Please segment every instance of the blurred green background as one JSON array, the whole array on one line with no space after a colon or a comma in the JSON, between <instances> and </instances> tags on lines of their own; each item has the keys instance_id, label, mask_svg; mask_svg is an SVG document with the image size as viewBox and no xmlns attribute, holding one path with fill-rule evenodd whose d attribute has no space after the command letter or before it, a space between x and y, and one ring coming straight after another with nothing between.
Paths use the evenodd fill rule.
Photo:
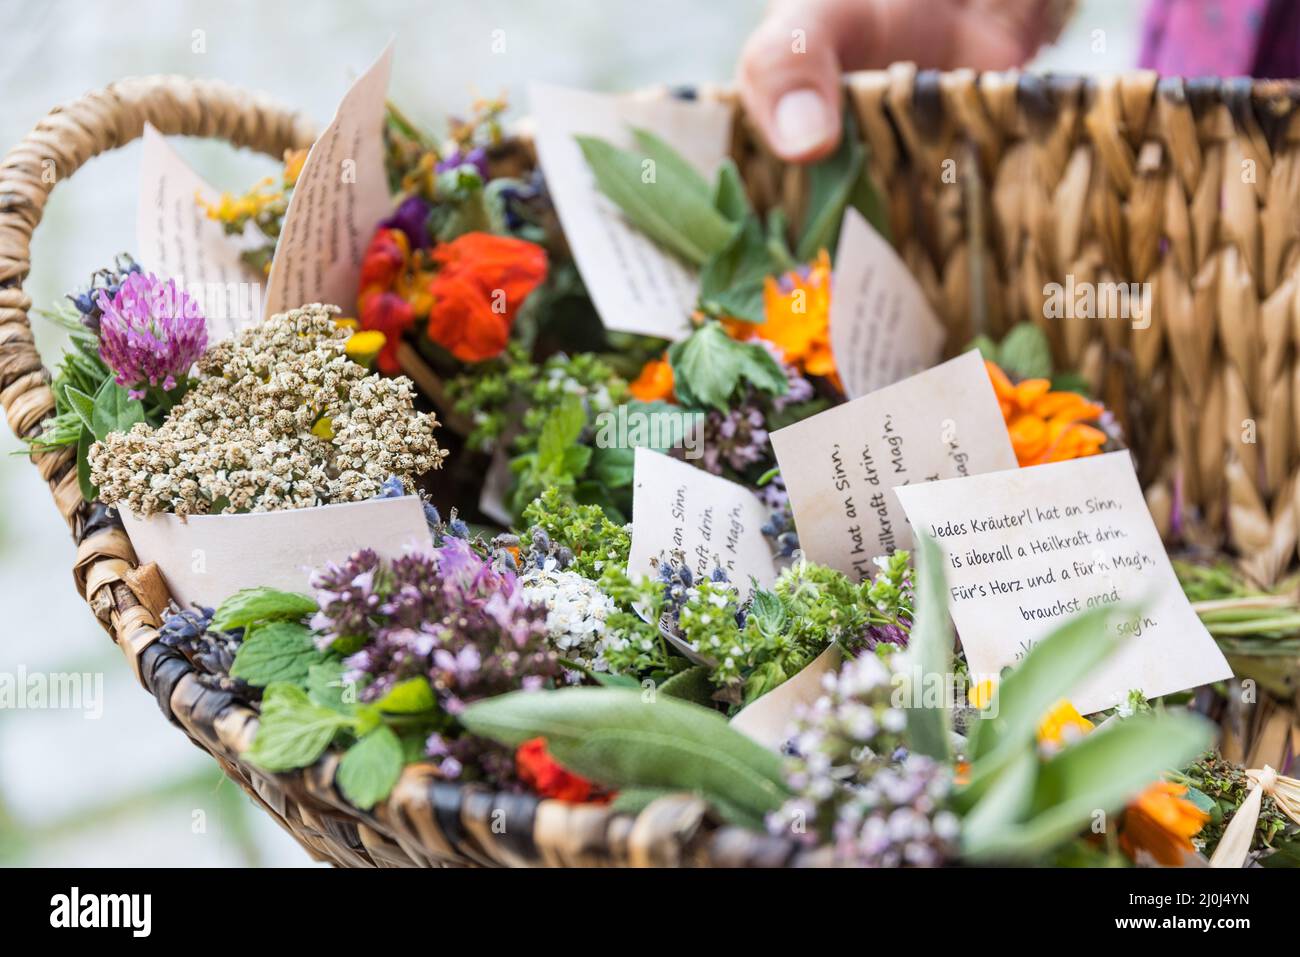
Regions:
<instances>
[{"instance_id":1,"label":"blurred green background","mask_svg":"<svg viewBox=\"0 0 1300 957\"><path fill-rule=\"evenodd\" d=\"M240 2L76 0L0 0L0 21L6 25L0 68L0 148L13 145L53 106L126 75L169 72L210 77L261 90L325 123L350 79L371 62L391 36L397 37L392 96L414 118L432 126L476 96L506 92L522 113L526 83L533 78L610 91L670 82L725 82L764 5L756 0L548 0L477 0L473 2ZM44 486L6 428L0 428L0 652L0 673L79 672L103 676L102 717L90 719L80 711L0 709L0 865L304 865L308 856L162 717L72 586L73 546ZM55 192L35 238L28 286L38 310L81 283L120 251L132 251L138 176L138 143L94 161ZM1104 71L1125 69L1136 60L1138 1L1086 0L1063 39L1034 63L1041 70ZM214 186L237 191L274 169L272 162L207 142L183 142L180 150ZM36 339L49 364L62 346L57 329L35 317ZM495 31L504 31L505 51L491 52Z\"/></svg>"}]
</instances>

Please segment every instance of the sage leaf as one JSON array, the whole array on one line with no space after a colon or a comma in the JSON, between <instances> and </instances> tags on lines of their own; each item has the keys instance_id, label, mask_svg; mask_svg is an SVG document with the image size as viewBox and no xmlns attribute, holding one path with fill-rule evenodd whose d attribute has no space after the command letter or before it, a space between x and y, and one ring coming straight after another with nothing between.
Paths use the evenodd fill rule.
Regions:
<instances>
[{"instance_id":1,"label":"sage leaf","mask_svg":"<svg viewBox=\"0 0 1300 957\"><path fill-rule=\"evenodd\" d=\"M239 678L256 687L263 687L276 681L305 685L311 666L320 662L322 655L315 645L310 629L300 623L291 621L275 621L260 626L250 632L237 650L230 672L232 677Z\"/></svg>"},{"instance_id":2,"label":"sage leaf","mask_svg":"<svg viewBox=\"0 0 1300 957\"><path fill-rule=\"evenodd\" d=\"M711 315L728 317L754 323L761 323L765 317L764 294L765 280L773 271L771 256L763 230L756 217L748 217L736 230L730 242L706 263L701 272L699 300L704 311Z\"/></svg>"},{"instance_id":3,"label":"sage leaf","mask_svg":"<svg viewBox=\"0 0 1300 957\"><path fill-rule=\"evenodd\" d=\"M298 620L317 611L317 603L309 596L262 587L255 587L242 590L224 601L216 610L211 625L212 629L222 631L240 627L246 627L258 621L285 620Z\"/></svg>"},{"instance_id":4,"label":"sage leaf","mask_svg":"<svg viewBox=\"0 0 1300 957\"><path fill-rule=\"evenodd\" d=\"M811 167L809 174L809 198L808 209L796 248L797 257L802 263L814 259L820 250L827 249L833 256L844 211L859 180L865 163L865 150L858 136L852 110L845 110L844 130L837 150L830 156Z\"/></svg>"},{"instance_id":5,"label":"sage leaf","mask_svg":"<svg viewBox=\"0 0 1300 957\"><path fill-rule=\"evenodd\" d=\"M97 440L102 441L111 433L129 431L131 427L137 423L146 421L143 404L139 400L130 398L126 389L118 385L111 376L105 379L94 398L91 413L91 430Z\"/></svg>"},{"instance_id":6,"label":"sage leaf","mask_svg":"<svg viewBox=\"0 0 1300 957\"><path fill-rule=\"evenodd\" d=\"M268 686L263 695L261 715L256 736L246 756L253 764L269 772L285 771L308 766L315 762L329 745L337 732L352 725L351 718L334 710L314 704L303 689L289 683L275 683Z\"/></svg>"},{"instance_id":7,"label":"sage leaf","mask_svg":"<svg viewBox=\"0 0 1300 957\"><path fill-rule=\"evenodd\" d=\"M354 805L363 810L369 810L378 802L388 796L399 779L404 763L405 754L401 740L389 727L380 725L360 739L345 752L337 770L335 781L343 795Z\"/></svg>"},{"instance_id":8,"label":"sage leaf","mask_svg":"<svg viewBox=\"0 0 1300 957\"><path fill-rule=\"evenodd\" d=\"M712 200L714 206L724 217L733 222L741 222L751 215L753 211L742 179L735 162L728 156L719 167L715 177Z\"/></svg>"},{"instance_id":9,"label":"sage leaf","mask_svg":"<svg viewBox=\"0 0 1300 957\"><path fill-rule=\"evenodd\" d=\"M634 127L630 129L634 140L644 156L655 164L655 175L657 180L666 172L674 186L688 190L694 197L712 202L712 189L707 180L669 144L650 130Z\"/></svg>"},{"instance_id":10,"label":"sage leaf","mask_svg":"<svg viewBox=\"0 0 1300 957\"><path fill-rule=\"evenodd\" d=\"M573 772L616 789L651 788L691 791L710 798L716 795L755 819L777 808L789 793L783 778L780 757L729 726L719 713L660 694L647 699L639 691L607 688L572 688L545 692L518 692L473 703L459 717L468 730L512 747L537 736L543 737L557 761Z\"/></svg>"},{"instance_id":11,"label":"sage leaf","mask_svg":"<svg viewBox=\"0 0 1300 957\"><path fill-rule=\"evenodd\" d=\"M660 693L707 707L711 705L714 687L709 677L710 669L704 665L694 665L669 677L657 687Z\"/></svg>"},{"instance_id":12,"label":"sage leaf","mask_svg":"<svg viewBox=\"0 0 1300 957\"><path fill-rule=\"evenodd\" d=\"M67 403L88 430L93 430L93 412L95 401L93 397L69 384L65 384L63 392Z\"/></svg>"},{"instance_id":13,"label":"sage leaf","mask_svg":"<svg viewBox=\"0 0 1300 957\"><path fill-rule=\"evenodd\" d=\"M696 266L701 266L730 240L733 227L713 206L707 188L702 196L696 185L680 176L676 164L656 165L653 181L643 181L643 158L594 137L578 136L577 140L592 171L599 189L617 205L632 224L660 245Z\"/></svg>"},{"instance_id":14,"label":"sage leaf","mask_svg":"<svg viewBox=\"0 0 1300 957\"><path fill-rule=\"evenodd\" d=\"M83 499L87 502L92 502L98 499L99 491L92 481L90 465L88 459L88 452L95 439L89 428L83 427L77 446L77 473L79 486Z\"/></svg>"}]
</instances>

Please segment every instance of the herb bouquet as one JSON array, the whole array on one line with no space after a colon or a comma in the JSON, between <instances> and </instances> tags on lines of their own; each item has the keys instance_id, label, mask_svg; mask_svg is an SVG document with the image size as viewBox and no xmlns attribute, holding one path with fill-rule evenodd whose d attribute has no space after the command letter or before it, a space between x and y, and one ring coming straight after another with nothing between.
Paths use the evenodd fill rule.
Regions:
<instances>
[{"instance_id":1,"label":"herb bouquet","mask_svg":"<svg viewBox=\"0 0 1300 957\"><path fill-rule=\"evenodd\" d=\"M296 304L217 340L200 304L176 281L122 256L49 314L70 333L37 428L23 428L37 462L79 493L87 595L165 709L316 855L341 863L810 863L847 865L1284 863L1296 859L1300 785L1269 767L1224 761L1206 712L1232 698L1231 687L1128 700L1085 718L1070 703L1071 692L1123 654L1115 619L1138 612L1126 605L1067 616L998 675L975 674L949 620L950 590L940 545L921 533L915 549L884 549L862 576L810 559L769 435L842 405L855 390L830 326L843 220L860 215L882 236L904 219L884 195L854 119L837 154L811 169L798 201L777 203L747 140L708 177L657 134L637 127L628 147L595 135L573 140L608 215L699 281L679 334L649 335L599 311L554 194L527 142L504 132L501 101L481 101L439 141L388 106L382 135L390 208L364 245L352 301ZM950 344L978 348L1014 460L1023 467L1083 460L1123 446L1124 432L1083 380L1053 361L1054 343L1037 323ZM635 538L658 516L636 512L638 463L647 450L672 455L689 474L726 483L763 515L765 581L712 554L667 547L641 563ZM121 529L101 506L182 526L212 518L313 517L305 538L266 545L297 586L249 561L237 586L200 597L171 558L138 567ZM203 205L253 270L273 270L311 162L295 122L277 113L255 145L287 157L279 179ZM1224 642L1291 640L1297 609L1285 594L1258 605L1206 605L1204 619ZM399 548L380 525L329 520L331 507L383 508L396 499L418 508ZM235 112L273 109L223 89L195 88ZM154 80L123 111L175 93ZM781 727L776 741L751 732L758 712ZM657 428L638 435L610 424L649 421ZM1188 590L1208 587L1205 574L1185 573Z\"/></svg>"}]
</instances>

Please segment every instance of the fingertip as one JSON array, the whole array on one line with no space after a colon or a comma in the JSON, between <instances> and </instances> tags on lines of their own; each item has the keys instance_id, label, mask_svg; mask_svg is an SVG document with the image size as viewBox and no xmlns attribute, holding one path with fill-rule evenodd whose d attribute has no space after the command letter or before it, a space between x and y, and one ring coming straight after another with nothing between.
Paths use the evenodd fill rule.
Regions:
<instances>
[{"instance_id":1,"label":"fingertip","mask_svg":"<svg viewBox=\"0 0 1300 957\"><path fill-rule=\"evenodd\" d=\"M772 149L783 160L794 163L805 163L820 159L830 154L837 146L840 134L839 103L830 101L821 91L811 87L803 87L785 92L777 98L769 123L765 124L770 132Z\"/></svg>"}]
</instances>

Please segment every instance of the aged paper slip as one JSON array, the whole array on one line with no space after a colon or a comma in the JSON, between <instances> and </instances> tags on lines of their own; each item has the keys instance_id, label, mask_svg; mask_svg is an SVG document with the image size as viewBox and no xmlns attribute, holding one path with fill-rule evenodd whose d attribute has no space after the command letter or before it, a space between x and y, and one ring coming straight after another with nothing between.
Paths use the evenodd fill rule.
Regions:
<instances>
[{"instance_id":1,"label":"aged paper slip","mask_svg":"<svg viewBox=\"0 0 1300 957\"><path fill-rule=\"evenodd\" d=\"M360 547L369 547L385 558L396 558L410 551L431 551L432 541L419 497L406 496L271 512L191 516L184 522L171 513L142 519L121 510L123 523L140 563L156 562L175 600L184 608L196 602L211 607L243 588L263 586L298 592L309 591L310 572L327 562L344 560Z\"/></svg>"},{"instance_id":2,"label":"aged paper slip","mask_svg":"<svg viewBox=\"0 0 1300 957\"><path fill-rule=\"evenodd\" d=\"M1017 462L983 362L978 352L972 351L907 379L774 432L770 438L789 494L801 550L810 559L844 572L861 581L870 577L875 558L912 545L912 531L893 491L896 487L1016 467Z\"/></svg>"},{"instance_id":3,"label":"aged paper slip","mask_svg":"<svg viewBox=\"0 0 1300 957\"><path fill-rule=\"evenodd\" d=\"M373 65L355 81L342 99L334 117L312 147L294 188L268 279L265 314L271 315L318 301L338 305L346 315L354 313L361 262L377 224L391 212L382 134L392 55L391 41Z\"/></svg>"},{"instance_id":4,"label":"aged paper slip","mask_svg":"<svg viewBox=\"0 0 1300 957\"><path fill-rule=\"evenodd\" d=\"M695 576L708 576L716 566L723 569L744 599L751 591L751 578L760 586L770 586L777 576L771 549L761 529L768 517L767 509L747 488L661 453L639 447L635 450L632 534L628 573L654 575L656 560L679 552Z\"/></svg>"},{"instance_id":5,"label":"aged paper slip","mask_svg":"<svg viewBox=\"0 0 1300 957\"><path fill-rule=\"evenodd\" d=\"M973 675L993 675L1019 661L1034 643L1076 614L1100 606L1126 609L1108 625L1123 641L1121 649L1069 695L1079 712L1088 714L1122 703L1133 688L1152 698L1232 676L1230 667L1183 593L1152 520L1127 450L1079 459L898 489L897 493L914 527L934 537L945 557L949 607Z\"/></svg>"},{"instance_id":6,"label":"aged paper slip","mask_svg":"<svg viewBox=\"0 0 1300 957\"><path fill-rule=\"evenodd\" d=\"M849 398L856 398L899 381L933 366L941 358L946 332L905 263L857 210L849 207L843 218L832 280L830 307L830 337L837 370Z\"/></svg>"},{"instance_id":7,"label":"aged paper slip","mask_svg":"<svg viewBox=\"0 0 1300 957\"><path fill-rule=\"evenodd\" d=\"M172 279L197 302L207 322L209 342L215 342L260 319L263 289L260 275L240 259L244 245L240 237L228 235L220 223L210 219L196 201L216 202L220 195L185 162L156 128L146 123L142 139L141 187L136 219L136 247L142 268L161 277Z\"/></svg>"},{"instance_id":8,"label":"aged paper slip","mask_svg":"<svg viewBox=\"0 0 1300 957\"><path fill-rule=\"evenodd\" d=\"M600 193L574 136L596 136L624 149L633 147L632 128L650 130L669 144L708 179L729 151L733 109L722 103L593 93L534 83L530 88L531 111L536 124L535 142L541 167L574 257L599 315L608 329L676 339L690 332L689 318L699 292L696 272L628 223L613 203Z\"/></svg>"}]
</instances>

